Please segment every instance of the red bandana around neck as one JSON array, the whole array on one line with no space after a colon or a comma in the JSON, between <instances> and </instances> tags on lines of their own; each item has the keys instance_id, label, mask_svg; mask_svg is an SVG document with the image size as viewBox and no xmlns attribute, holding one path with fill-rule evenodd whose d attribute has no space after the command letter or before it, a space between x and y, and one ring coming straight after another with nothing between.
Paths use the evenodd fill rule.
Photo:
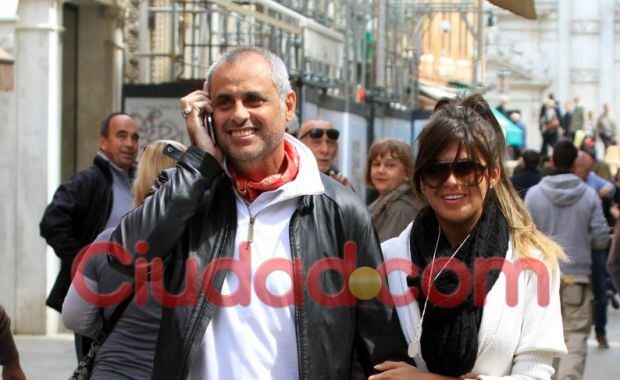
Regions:
<instances>
[{"instance_id":1,"label":"red bandana around neck","mask_svg":"<svg viewBox=\"0 0 620 380\"><path fill-rule=\"evenodd\" d=\"M274 190L296 178L299 168L299 163L300 157L293 145L285 139L284 144L285 155L279 173L266 177L257 182L251 181L243 177L235 171L232 167L228 166L228 171L232 179L234 186L240 195L251 203L263 192Z\"/></svg>"}]
</instances>

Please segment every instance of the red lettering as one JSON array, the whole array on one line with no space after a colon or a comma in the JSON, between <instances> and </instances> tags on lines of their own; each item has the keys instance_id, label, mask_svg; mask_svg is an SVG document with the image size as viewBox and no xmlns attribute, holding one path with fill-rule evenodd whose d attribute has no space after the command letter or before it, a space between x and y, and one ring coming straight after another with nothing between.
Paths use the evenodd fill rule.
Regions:
<instances>
[{"instance_id":1,"label":"red lettering","mask_svg":"<svg viewBox=\"0 0 620 380\"><path fill-rule=\"evenodd\" d=\"M531 270L536 274L537 280L537 301L540 306L547 306L549 303L549 275L546 265L539 260L534 258L520 258L514 262L501 258L480 258L475 261L474 267L475 279L475 291L474 298L475 304L479 307L483 307L486 301L487 287L486 281L488 274L491 270L501 270L506 279L506 302L508 306L513 307L517 305L518 301L518 278L520 273L525 270Z\"/></svg>"},{"instance_id":2,"label":"red lettering","mask_svg":"<svg viewBox=\"0 0 620 380\"><path fill-rule=\"evenodd\" d=\"M388 288L388 276L391 272L398 271L404 272L408 276L415 277L419 276L418 268L409 260L402 258L395 258L384 261L377 269L377 270L382 279L382 286L378 298L380 301L389 306L405 306L417 299L419 292L417 288L411 288L400 294L393 295Z\"/></svg>"},{"instance_id":3,"label":"red lettering","mask_svg":"<svg viewBox=\"0 0 620 380\"><path fill-rule=\"evenodd\" d=\"M125 282L121 284L117 290L109 294L100 294L91 290L85 282L84 277L84 269L88 261L93 257L100 254L108 254L116 258L124 265L130 265L132 262L132 255L120 245L110 242L104 242L95 242L83 248L74 260L72 267L72 272L73 284L78 294L86 301L96 306L103 307L117 305L129 296L132 291L132 286L130 282Z\"/></svg>"},{"instance_id":4,"label":"red lettering","mask_svg":"<svg viewBox=\"0 0 620 380\"><path fill-rule=\"evenodd\" d=\"M296 258L292 263L290 259L281 258L274 258L266 261L256 270L254 277L254 287L256 294L260 300L268 306L277 307L283 307L295 304L297 307L301 306L301 300L295 300L294 291L294 278L291 264L296 265L301 264L301 258ZM291 281L291 289L286 293L282 295L275 295L270 292L266 285L266 282L269 275L276 271L283 271L288 275Z\"/></svg>"},{"instance_id":5,"label":"red lettering","mask_svg":"<svg viewBox=\"0 0 620 380\"><path fill-rule=\"evenodd\" d=\"M151 281L151 285L154 297L163 306L170 308L180 306L192 306L196 304L198 299L198 261L194 258L187 259L185 265L185 274L184 279L185 287L181 293L174 295L169 293L165 288L163 284L163 262L161 258L156 258L151 261L152 276Z\"/></svg>"},{"instance_id":6,"label":"red lettering","mask_svg":"<svg viewBox=\"0 0 620 380\"><path fill-rule=\"evenodd\" d=\"M242 242L239 246L239 259L227 258L218 258L209 263L203 273L202 280L203 292L209 301L220 307L239 305L248 306L251 298L251 248L249 242ZM217 273L223 270L229 270L237 275L238 281L238 287L231 295L223 295L216 291L213 286L213 282Z\"/></svg>"},{"instance_id":7,"label":"red lettering","mask_svg":"<svg viewBox=\"0 0 620 380\"><path fill-rule=\"evenodd\" d=\"M308 291L311 297L318 303L323 306L353 306L357 300L351 293L348 287L349 278L356 266L357 248L355 242L346 242L344 249L344 259L330 257L319 260L309 269L307 276L307 281ZM332 294L328 294L324 292L320 285L320 277L326 270L333 270L339 273L343 277L344 283L343 287L338 293Z\"/></svg>"}]
</instances>

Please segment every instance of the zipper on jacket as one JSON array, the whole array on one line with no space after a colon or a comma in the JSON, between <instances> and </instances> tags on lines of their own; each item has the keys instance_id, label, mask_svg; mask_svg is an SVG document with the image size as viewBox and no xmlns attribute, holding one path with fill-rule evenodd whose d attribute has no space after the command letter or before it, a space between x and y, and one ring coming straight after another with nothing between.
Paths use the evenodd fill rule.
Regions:
<instances>
[{"instance_id":1,"label":"zipper on jacket","mask_svg":"<svg viewBox=\"0 0 620 380\"><path fill-rule=\"evenodd\" d=\"M250 244L253 242L254 230L254 223L256 219L256 216L252 216L250 212L250 215L249 226L247 242ZM249 212L249 207L248 210Z\"/></svg>"},{"instance_id":2,"label":"zipper on jacket","mask_svg":"<svg viewBox=\"0 0 620 380\"><path fill-rule=\"evenodd\" d=\"M253 243L255 222L259 214L263 213L264 211L270 207L270 206L265 207L259 211L254 215L252 215L252 213L250 209L248 204L246 204L246 208L248 211L249 218L249 222L247 240L248 244L249 244Z\"/></svg>"},{"instance_id":3,"label":"zipper on jacket","mask_svg":"<svg viewBox=\"0 0 620 380\"><path fill-rule=\"evenodd\" d=\"M287 196L289 197L284 197L273 204L270 204L264 207L260 210L253 216L252 213L249 206L250 206L246 201L244 203L248 212L249 218L249 222L247 238L247 242L250 244L253 242L255 222L258 215L262 213L274 205L297 197L299 196ZM295 211L291 220L296 215L297 211Z\"/></svg>"}]
</instances>

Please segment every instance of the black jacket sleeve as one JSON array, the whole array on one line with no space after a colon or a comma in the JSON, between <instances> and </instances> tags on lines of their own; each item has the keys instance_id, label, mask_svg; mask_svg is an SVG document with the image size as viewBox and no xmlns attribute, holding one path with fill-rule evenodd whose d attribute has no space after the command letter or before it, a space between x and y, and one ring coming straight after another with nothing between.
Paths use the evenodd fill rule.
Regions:
<instances>
[{"instance_id":1,"label":"black jacket sleeve","mask_svg":"<svg viewBox=\"0 0 620 380\"><path fill-rule=\"evenodd\" d=\"M177 169L165 184L161 185L153 195L146 198L143 204L125 216L112 236L112 242L121 245L135 257L135 248L137 243L142 241L148 243L148 251L144 257L148 260L157 257L163 258L169 254L185 230L188 222L196 213L197 207L204 193L223 171L220 165L214 157L199 148L192 145L178 162ZM110 258L110 263L117 270L130 276L133 272L133 265L124 265L114 258Z\"/></svg>"},{"instance_id":2,"label":"black jacket sleeve","mask_svg":"<svg viewBox=\"0 0 620 380\"><path fill-rule=\"evenodd\" d=\"M77 231L77 221L81 219L85 205L82 204L80 195L87 191L83 185L83 178L77 174L75 177L60 186L57 190L51 202L46 209L39 225L41 235L54 250L57 256L62 259L73 259L81 248L80 241Z\"/></svg>"}]
</instances>

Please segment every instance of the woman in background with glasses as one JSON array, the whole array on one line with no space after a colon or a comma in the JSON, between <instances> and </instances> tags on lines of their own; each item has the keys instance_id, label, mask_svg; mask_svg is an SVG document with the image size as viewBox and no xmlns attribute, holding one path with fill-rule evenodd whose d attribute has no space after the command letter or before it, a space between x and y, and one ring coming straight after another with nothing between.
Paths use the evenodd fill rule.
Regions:
<instances>
[{"instance_id":1,"label":"woman in background with glasses","mask_svg":"<svg viewBox=\"0 0 620 380\"><path fill-rule=\"evenodd\" d=\"M549 379L554 372L552 364L554 357L566 352L560 310L558 260L566 257L558 246L536 229L522 201L511 185L503 164L505 143L501 128L483 98L476 94L464 99L440 100L429 122L418 138L420 147L416 161L413 181L416 191L428 204L400 236L382 244L388 272L394 259L411 260L419 272L391 272L388 281L405 336L409 344L409 355L414 358L417 368L404 363L386 362L376 367L380 374L371 376L372 380L389 378L424 379L507 377ZM521 267L531 269L519 275ZM503 274L490 268L503 268Z\"/></svg>"},{"instance_id":2,"label":"woman in background with glasses","mask_svg":"<svg viewBox=\"0 0 620 380\"><path fill-rule=\"evenodd\" d=\"M375 189L380 196L368 206L373 218L373 222L381 243L389 239L398 236L413 219L424 205L415 194L413 190L413 173L414 161L411 149L405 142L395 139L385 139L374 142L368 153L365 172L365 179L366 185Z\"/></svg>"}]
</instances>

